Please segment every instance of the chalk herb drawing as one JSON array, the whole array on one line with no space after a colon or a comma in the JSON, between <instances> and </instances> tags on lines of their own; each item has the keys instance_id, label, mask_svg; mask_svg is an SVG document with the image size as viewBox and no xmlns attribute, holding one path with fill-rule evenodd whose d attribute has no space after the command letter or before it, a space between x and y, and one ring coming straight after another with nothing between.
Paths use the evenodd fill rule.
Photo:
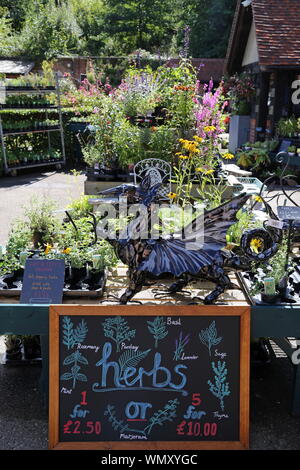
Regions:
<instances>
[{"instance_id":1,"label":"chalk herb drawing","mask_svg":"<svg viewBox=\"0 0 300 470\"><path fill-rule=\"evenodd\" d=\"M118 360L120 367L120 376L122 377L126 372L129 367L134 367L142 360L146 357L151 350L152 349L149 349L143 352L141 351L127 350L121 354Z\"/></svg>"},{"instance_id":2,"label":"chalk herb drawing","mask_svg":"<svg viewBox=\"0 0 300 470\"><path fill-rule=\"evenodd\" d=\"M181 330L178 340L177 338L175 341L175 348L173 360L180 360L184 351L185 346L187 345L190 339L190 335L186 335L183 339L183 334Z\"/></svg>"},{"instance_id":3,"label":"chalk herb drawing","mask_svg":"<svg viewBox=\"0 0 300 470\"><path fill-rule=\"evenodd\" d=\"M223 338L221 337L217 337L217 330L215 325L215 321L213 321L210 326L206 329L201 331L199 334L199 338L203 345L204 344L208 349L210 357L211 355L211 350L212 346L216 346L217 345L221 342Z\"/></svg>"},{"instance_id":4,"label":"chalk herb drawing","mask_svg":"<svg viewBox=\"0 0 300 470\"><path fill-rule=\"evenodd\" d=\"M156 425L162 426L166 421L172 422L176 416L176 411L178 404L179 406L179 402L178 398L173 400L169 400L167 404L165 405L163 409L156 412L154 414L149 420L149 425L145 427L144 431L148 436L151 432L153 427Z\"/></svg>"},{"instance_id":5,"label":"chalk herb drawing","mask_svg":"<svg viewBox=\"0 0 300 470\"><path fill-rule=\"evenodd\" d=\"M71 372L67 372L61 375L60 379L63 381L66 380L73 380L73 389L75 388L77 380L87 382L87 377L85 374L79 373L79 372L81 368L78 364L78 363L86 365L88 365L88 360L81 354L79 350L76 350L75 352L65 358L63 362L63 365L69 365L73 364L75 365L71 368Z\"/></svg>"},{"instance_id":6,"label":"chalk herb drawing","mask_svg":"<svg viewBox=\"0 0 300 470\"><path fill-rule=\"evenodd\" d=\"M215 362L212 362L212 367L215 374L214 378L215 382L214 385L209 379L208 381L209 389L212 394L219 399L222 412L225 409L224 404L224 398L230 395L229 384L230 383L226 382L227 374L226 362L218 361L217 365L216 367Z\"/></svg>"},{"instance_id":7,"label":"chalk herb drawing","mask_svg":"<svg viewBox=\"0 0 300 470\"><path fill-rule=\"evenodd\" d=\"M166 328L166 322L163 317L156 317L153 322L149 321L147 321L148 325L148 329L153 336L155 340L155 348L159 347L158 346L158 341L163 339L168 335L168 331Z\"/></svg>"},{"instance_id":8,"label":"chalk herb drawing","mask_svg":"<svg viewBox=\"0 0 300 470\"><path fill-rule=\"evenodd\" d=\"M64 316L62 321L63 323L63 344L67 346L68 349L72 349L75 345L83 343L86 337L88 330L85 320L83 319L75 329L73 323L69 317Z\"/></svg>"},{"instance_id":9,"label":"chalk herb drawing","mask_svg":"<svg viewBox=\"0 0 300 470\"><path fill-rule=\"evenodd\" d=\"M110 422L112 426L115 431L119 430L122 433L126 432L130 432L144 434L144 430L131 429L127 423L124 423L124 420L121 420L117 419L116 414L115 407L112 405L107 405L107 407L104 413L104 415L108 417L108 421Z\"/></svg>"},{"instance_id":10,"label":"chalk herb drawing","mask_svg":"<svg viewBox=\"0 0 300 470\"><path fill-rule=\"evenodd\" d=\"M102 324L104 331L104 336L110 339L116 343L117 352L120 352L120 347L121 343L125 341L135 337L136 330L130 330L126 320L120 316L115 316L117 317L106 318Z\"/></svg>"},{"instance_id":11,"label":"chalk herb drawing","mask_svg":"<svg viewBox=\"0 0 300 470\"><path fill-rule=\"evenodd\" d=\"M119 430L122 433L126 432L130 432L137 433L149 436L151 432L153 427L157 425L162 426L166 422L172 422L176 416L176 410L179 403L179 399L169 400L162 410L159 410L152 415L149 420L149 424L143 429L139 430L130 428L128 424L124 423L124 420L117 419L114 405L108 405L104 413L104 415L108 417L108 421L110 422L112 426L115 431Z\"/></svg>"}]
</instances>

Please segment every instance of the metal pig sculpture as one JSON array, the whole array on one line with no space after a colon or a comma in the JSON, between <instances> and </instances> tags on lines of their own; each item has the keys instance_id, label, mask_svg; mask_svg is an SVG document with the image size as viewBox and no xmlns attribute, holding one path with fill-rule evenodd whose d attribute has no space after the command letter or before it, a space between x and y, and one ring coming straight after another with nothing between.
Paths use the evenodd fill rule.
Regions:
<instances>
[{"instance_id":1,"label":"metal pig sculpture","mask_svg":"<svg viewBox=\"0 0 300 470\"><path fill-rule=\"evenodd\" d=\"M211 304L232 284L227 273L231 271L249 270L251 262L267 260L275 254L282 239L281 230L270 227L245 231L241 240L241 247L244 252L239 255L224 249L227 245L226 234L230 226L237 223L236 214L249 199L250 195L242 194L212 210L206 212L201 217L201 221L196 218L185 230L185 233L192 233L191 238L176 234L168 238L148 239L137 236L137 232L142 233L142 224L147 225L151 216L151 204L156 201L156 194L160 185L149 187L149 181L146 177L139 186L123 185L102 192L101 194L115 193L114 195L126 197L130 195L131 202L138 202L148 209L142 223L132 219L121 238L108 240L113 246L117 255L123 263L129 266L129 285L119 300L121 304L125 304L133 298L135 294L139 292L149 279L157 278L162 275L175 276L175 282L167 289L171 295L182 290L191 280L202 279L210 281L216 284L215 289L203 299L205 304ZM194 228L204 233L201 246L197 249L190 249L190 243L194 243L197 238ZM252 250L250 242L254 239L259 239L264 250L258 253ZM265 204L268 213L271 218L278 219L269 206ZM97 236L101 236L100 229Z\"/></svg>"}]
</instances>

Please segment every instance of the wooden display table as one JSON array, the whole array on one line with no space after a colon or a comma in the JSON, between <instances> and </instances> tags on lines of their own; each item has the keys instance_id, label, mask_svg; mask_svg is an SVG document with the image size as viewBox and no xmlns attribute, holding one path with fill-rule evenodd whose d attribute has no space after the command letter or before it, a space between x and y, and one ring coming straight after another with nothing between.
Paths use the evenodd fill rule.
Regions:
<instances>
[{"instance_id":1,"label":"wooden display table","mask_svg":"<svg viewBox=\"0 0 300 470\"><path fill-rule=\"evenodd\" d=\"M46 400L48 396L49 344L48 306L40 305L21 305L18 298L0 297L0 334L40 335L43 361L41 376L41 389ZM300 306L267 306L251 306L251 338L257 338L264 337L273 339L284 351L290 357L293 350L286 338L300 338ZM168 295L162 298L157 296L157 292L161 293L162 286L150 286L135 296L135 300L143 304L151 305L168 304L185 305L191 302L193 296L204 297L212 287L212 284L205 282L199 282L184 290L190 292L191 296L182 293L172 297ZM236 285L236 289L228 290L219 298L216 308L220 305L250 305L246 302L243 292L239 289L237 280L232 276L232 280ZM126 285L126 268L120 268L116 275L111 275L108 279L107 292L118 297ZM300 367L294 364L294 382L291 409L292 415L300 416ZM93 299L85 299L80 303L89 304L118 304L118 300L104 297L101 301ZM63 304L79 304L78 299L66 299ZM156 283L167 285L167 281L163 280Z\"/></svg>"}]
</instances>

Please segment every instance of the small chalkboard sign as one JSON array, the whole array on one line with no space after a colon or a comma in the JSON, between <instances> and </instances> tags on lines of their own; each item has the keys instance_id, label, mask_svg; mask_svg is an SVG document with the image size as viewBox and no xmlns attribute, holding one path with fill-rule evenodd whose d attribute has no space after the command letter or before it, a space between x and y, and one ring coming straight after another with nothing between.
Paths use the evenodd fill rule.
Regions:
<instances>
[{"instance_id":1,"label":"small chalkboard sign","mask_svg":"<svg viewBox=\"0 0 300 470\"><path fill-rule=\"evenodd\" d=\"M49 449L179 449L248 449L249 431L249 339L250 307L216 306L125 306L57 305L50 307L50 368Z\"/></svg>"},{"instance_id":2,"label":"small chalkboard sign","mask_svg":"<svg viewBox=\"0 0 300 470\"><path fill-rule=\"evenodd\" d=\"M300 207L294 206L279 206L277 209L279 218L282 220L300 220Z\"/></svg>"},{"instance_id":3,"label":"small chalkboard sign","mask_svg":"<svg viewBox=\"0 0 300 470\"><path fill-rule=\"evenodd\" d=\"M62 303L65 271L65 265L64 260L54 260L30 258L26 260L22 289L20 300L21 303L34 304L57 304Z\"/></svg>"}]
</instances>

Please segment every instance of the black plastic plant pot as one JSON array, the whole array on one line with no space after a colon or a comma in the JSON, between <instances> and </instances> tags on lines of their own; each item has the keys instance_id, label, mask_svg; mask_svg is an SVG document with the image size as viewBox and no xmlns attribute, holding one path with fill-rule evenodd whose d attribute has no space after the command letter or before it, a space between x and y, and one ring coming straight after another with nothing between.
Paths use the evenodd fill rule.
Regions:
<instances>
[{"instance_id":1,"label":"black plastic plant pot","mask_svg":"<svg viewBox=\"0 0 300 470\"><path fill-rule=\"evenodd\" d=\"M69 279L70 289L78 290L76 289L82 289L82 284L85 280L87 276L87 274L86 267L78 268L71 267L70 274L70 281Z\"/></svg>"},{"instance_id":2,"label":"black plastic plant pot","mask_svg":"<svg viewBox=\"0 0 300 470\"><path fill-rule=\"evenodd\" d=\"M106 274L104 270L100 270L90 269L88 275L87 279L86 277L86 282L88 286L89 290L93 290L94 291L99 290L103 293L106 283Z\"/></svg>"},{"instance_id":3,"label":"black plastic plant pot","mask_svg":"<svg viewBox=\"0 0 300 470\"><path fill-rule=\"evenodd\" d=\"M261 300L265 303L271 304L275 304L279 299L280 301L280 295L277 291L277 293L273 295L264 294L266 293L261 293Z\"/></svg>"},{"instance_id":4,"label":"black plastic plant pot","mask_svg":"<svg viewBox=\"0 0 300 470\"><path fill-rule=\"evenodd\" d=\"M6 289L10 289L19 288L23 280L24 273L24 269L20 268L12 273L1 276L0 280L0 284L3 284L3 288Z\"/></svg>"},{"instance_id":5,"label":"black plastic plant pot","mask_svg":"<svg viewBox=\"0 0 300 470\"><path fill-rule=\"evenodd\" d=\"M11 348L7 348L6 351L6 359L7 361L20 360L22 359L22 342L20 338L17 338L15 343Z\"/></svg>"},{"instance_id":6,"label":"black plastic plant pot","mask_svg":"<svg viewBox=\"0 0 300 470\"><path fill-rule=\"evenodd\" d=\"M69 284L70 283L71 271L70 267L69 265L65 267L65 277L64 282L65 284ZM68 220L69 222L69 219L65 219Z\"/></svg>"},{"instance_id":7,"label":"black plastic plant pot","mask_svg":"<svg viewBox=\"0 0 300 470\"><path fill-rule=\"evenodd\" d=\"M41 358L41 347L38 335L37 337L29 338L25 338L23 339L24 353L24 357L26 360L30 360L37 359Z\"/></svg>"}]
</instances>

